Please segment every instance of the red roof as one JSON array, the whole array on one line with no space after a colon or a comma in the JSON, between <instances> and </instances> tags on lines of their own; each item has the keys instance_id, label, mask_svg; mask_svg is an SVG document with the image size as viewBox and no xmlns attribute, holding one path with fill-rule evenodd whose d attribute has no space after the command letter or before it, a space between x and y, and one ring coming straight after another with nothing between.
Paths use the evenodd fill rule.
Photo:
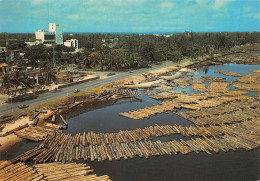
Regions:
<instances>
[{"instance_id":1,"label":"red roof","mask_svg":"<svg viewBox=\"0 0 260 181\"><path fill-rule=\"evenodd\" d=\"M5 63L0 63L0 67L6 67L8 65Z\"/></svg>"},{"instance_id":2,"label":"red roof","mask_svg":"<svg viewBox=\"0 0 260 181\"><path fill-rule=\"evenodd\" d=\"M92 57L96 56L99 52L90 52L92 53L88 56Z\"/></svg>"},{"instance_id":3,"label":"red roof","mask_svg":"<svg viewBox=\"0 0 260 181\"><path fill-rule=\"evenodd\" d=\"M112 49L112 52L117 51L123 51L123 49L121 48L117 49Z\"/></svg>"}]
</instances>

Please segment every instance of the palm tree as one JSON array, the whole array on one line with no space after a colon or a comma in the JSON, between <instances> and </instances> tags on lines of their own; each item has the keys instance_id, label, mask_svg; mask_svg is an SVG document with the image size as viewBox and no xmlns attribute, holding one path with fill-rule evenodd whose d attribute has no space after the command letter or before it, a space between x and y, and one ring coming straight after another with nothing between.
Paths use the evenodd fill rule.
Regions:
<instances>
[{"instance_id":1,"label":"palm tree","mask_svg":"<svg viewBox=\"0 0 260 181\"><path fill-rule=\"evenodd\" d=\"M10 89L14 88L14 95L15 97L18 90L19 87L24 88L25 88L26 91L28 88L32 88L34 86L34 82L30 79L28 73L20 72L15 72L11 74L8 74L4 75L3 82L1 88L4 92L9 94Z\"/></svg>"}]
</instances>

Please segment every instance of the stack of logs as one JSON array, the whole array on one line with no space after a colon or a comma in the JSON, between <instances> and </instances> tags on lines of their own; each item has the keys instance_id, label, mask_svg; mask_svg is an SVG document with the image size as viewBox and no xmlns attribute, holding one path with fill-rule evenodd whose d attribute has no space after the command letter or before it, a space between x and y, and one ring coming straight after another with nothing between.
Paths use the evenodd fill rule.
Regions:
<instances>
[{"instance_id":1,"label":"stack of logs","mask_svg":"<svg viewBox=\"0 0 260 181\"><path fill-rule=\"evenodd\" d=\"M40 174L35 171L34 171L32 167L29 167L23 163L19 162L15 164L13 164L7 161L1 161L0 164L0 180L2 181L6 181L10 180L15 181L28 181L35 180L33 181L39 180L43 178L43 174Z\"/></svg>"},{"instance_id":2,"label":"stack of logs","mask_svg":"<svg viewBox=\"0 0 260 181\"><path fill-rule=\"evenodd\" d=\"M258 99L256 98L249 98L251 99L247 99L235 101L228 104L221 105L221 108L220 106L208 109L209 108L202 108L204 109L182 112L180 111L174 114L181 116L197 125L222 125L228 123L234 123L248 120L253 119L260 116L259 112L260 108L260 103Z\"/></svg>"},{"instance_id":3,"label":"stack of logs","mask_svg":"<svg viewBox=\"0 0 260 181\"><path fill-rule=\"evenodd\" d=\"M176 111L177 109L184 108L188 109L199 110L203 108L211 108L237 100L245 100L252 99L252 97L242 96L235 96L233 97L221 97L209 99L199 100L201 99L194 100L193 103L192 103L187 103L185 98L185 100L181 99L175 99L171 101L166 101L159 104L161 105L155 105L151 107L147 107L143 109L121 113L119 113L119 115L133 119L141 119L148 118L152 115L154 115L162 113L169 111ZM189 101L189 102L192 100L192 96L186 98L190 100Z\"/></svg>"},{"instance_id":4,"label":"stack of logs","mask_svg":"<svg viewBox=\"0 0 260 181\"><path fill-rule=\"evenodd\" d=\"M81 180L103 181L110 181L109 176L106 175L102 176L90 175L86 175L89 173L94 171L94 170L84 164L68 163L70 164L63 164L59 162L55 162L53 163L37 164L33 166L38 173L44 175L44 180L62 180L66 179L66 181Z\"/></svg>"},{"instance_id":5,"label":"stack of logs","mask_svg":"<svg viewBox=\"0 0 260 181\"><path fill-rule=\"evenodd\" d=\"M85 101L78 101L80 102L70 103L65 103L58 106L52 108L52 110L64 109L65 108L71 109L83 103Z\"/></svg>"},{"instance_id":6,"label":"stack of logs","mask_svg":"<svg viewBox=\"0 0 260 181\"><path fill-rule=\"evenodd\" d=\"M0 161L0 180L2 181L6 181L10 180L15 181L30 181L49 180L47 181L56 180L65 180L70 181L77 180L81 180L104 181L110 181L109 176L105 175L101 176L97 176L96 174L90 175L88 175L89 173L94 171L94 170L84 164L68 163L70 164L63 164L59 162L39 164L33 165L33 167L30 167L21 162L16 163L14 164L8 161Z\"/></svg>"},{"instance_id":7,"label":"stack of logs","mask_svg":"<svg viewBox=\"0 0 260 181\"><path fill-rule=\"evenodd\" d=\"M79 139L85 144L91 145L110 144L115 142L124 143L128 143L134 141L138 141L152 139L152 137L168 136L176 134L180 134L183 136L220 136L226 134L230 135L235 134L238 132L245 134L249 134L251 130L256 132L260 130L256 128L258 128L259 122L255 119L251 120L245 120L240 123L236 123L228 125L223 125L219 126L215 125L211 125L206 127L204 126L184 126L173 124L175 125L158 125L146 127L142 129L138 128L133 130L127 130L123 131L121 130L115 133L99 133L89 132L81 134L79 133L75 136ZM30 129L38 129L42 132L34 132L29 136L26 135L25 131L22 130L16 133L18 136L32 140L38 141L37 135L42 136L39 140L43 140L48 134L44 129L40 130L40 129L36 127L30 127L24 130L28 130L27 134L30 134ZM61 130L57 130L59 131L48 132L52 134L57 133L61 133ZM249 125L253 125L254 129Z\"/></svg>"},{"instance_id":8,"label":"stack of logs","mask_svg":"<svg viewBox=\"0 0 260 181\"><path fill-rule=\"evenodd\" d=\"M78 134L74 136L70 134L49 135L42 143L41 145L19 156L12 161L26 160L32 158L37 163L43 163L51 160L64 162L70 162L75 159L77 160L81 158L86 160L89 159L92 161L97 160L100 162L104 160L118 160L122 158L128 159L137 156L141 157L144 156L148 158L153 155L161 155L168 154L170 155L179 153L186 154L193 152L199 153L199 152L203 151L210 154L210 151L218 152L220 150L224 151L235 150L241 148L248 150L256 148L260 146L259 123L259 119L252 122L248 121L241 125L232 125L224 129L225 134L221 136L208 138L204 134L203 138L190 139L185 141L183 140L177 141L175 140L163 143L160 141L153 142L149 141L135 141L133 133L131 142L119 142L115 140L111 143L104 141L99 141L97 136L95 139L97 141L88 141L88 135L84 134L82 135ZM251 130L245 130L244 127L246 127ZM258 126L258 129L253 127ZM206 132L208 130L202 130Z\"/></svg>"},{"instance_id":9,"label":"stack of logs","mask_svg":"<svg viewBox=\"0 0 260 181\"><path fill-rule=\"evenodd\" d=\"M221 70L219 71L214 71L215 73L219 73L224 75L236 77L241 77L242 75L238 73L230 72Z\"/></svg>"},{"instance_id":10,"label":"stack of logs","mask_svg":"<svg viewBox=\"0 0 260 181\"><path fill-rule=\"evenodd\" d=\"M114 89L112 90L105 90L99 95L94 98L97 100L99 100L108 99L114 95L119 95L121 97L133 97L138 99L139 100L141 99L136 97L138 94L137 90L125 89Z\"/></svg>"},{"instance_id":11,"label":"stack of logs","mask_svg":"<svg viewBox=\"0 0 260 181\"><path fill-rule=\"evenodd\" d=\"M9 135L17 131L25 128L29 126L29 125L27 122L26 124L18 126L18 127L11 130L5 132L2 136L4 137Z\"/></svg>"},{"instance_id":12,"label":"stack of logs","mask_svg":"<svg viewBox=\"0 0 260 181\"><path fill-rule=\"evenodd\" d=\"M61 133L62 133L62 130L60 129L64 129L66 128L65 126L57 125L49 123L45 123L37 126L30 126L26 128L15 132L16 135L22 138L28 139L34 141L40 141L44 140L47 136L48 134Z\"/></svg>"}]
</instances>

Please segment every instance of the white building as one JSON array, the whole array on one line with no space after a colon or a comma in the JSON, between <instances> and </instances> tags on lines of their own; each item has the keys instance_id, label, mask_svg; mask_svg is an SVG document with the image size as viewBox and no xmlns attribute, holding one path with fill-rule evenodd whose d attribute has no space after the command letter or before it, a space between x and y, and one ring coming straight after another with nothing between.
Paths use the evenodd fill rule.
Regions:
<instances>
[{"instance_id":1,"label":"white building","mask_svg":"<svg viewBox=\"0 0 260 181\"><path fill-rule=\"evenodd\" d=\"M36 42L26 42L24 43L28 46L31 46L36 45Z\"/></svg>"},{"instance_id":2,"label":"white building","mask_svg":"<svg viewBox=\"0 0 260 181\"><path fill-rule=\"evenodd\" d=\"M76 39L69 39L71 40L66 40L66 42L64 42L64 46L71 47L73 47L77 49L79 48L78 40Z\"/></svg>"},{"instance_id":3,"label":"white building","mask_svg":"<svg viewBox=\"0 0 260 181\"><path fill-rule=\"evenodd\" d=\"M55 43L61 45L63 44L63 37L61 25L54 23L49 23L49 31L44 30L40 29L36 32L35 31L36 41L37 44L42 43L47 45L49 44L53 44Z\"/></svg>"}]
</instances>

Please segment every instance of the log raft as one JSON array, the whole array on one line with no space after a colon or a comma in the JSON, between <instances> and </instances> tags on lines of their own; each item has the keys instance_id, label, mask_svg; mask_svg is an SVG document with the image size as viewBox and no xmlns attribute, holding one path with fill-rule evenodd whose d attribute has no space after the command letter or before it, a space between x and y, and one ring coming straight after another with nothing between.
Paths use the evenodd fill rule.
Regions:
<instances>
[{"instance_id":1,"label":"log raft","mask_svg":"<svg viewBox=\"0 0 260 181\"><path fill-rule=\"evenodd\" d=\"M16 135L22 138L28 139L34 141L43 141L49 134L62 133L62 130L60 130L66 128L63 126L53 124L49 123L43 123L45 124L34 126L30 126L24 129L23 129L16 131L15 132Z\"/></svg>"},{"instance_id":2,"label":"log raft","mask_svg":"<svg viewBox=\"0 0 260 181\"><path fill-rule=\"evenodd\" d=\"M4 181L13 180L39 180L43 178L43 174L37 173L33 168L28 166L21 162L20 162L13 164L10 162L6 161L2 162L1 160L0 165L0 180Z\"/></svg>"},{"instance_id":3,"label":"log raft","mask_svg":"<svg viewBox=\"0 0 260 181\"><path fill-rule=\"evenodd\" d=\"M15 158L12 162L23 161L33 158L36 163L44 163L51 160L63 162L70 162L74 160L82 159L101 162L105 160L120 160L121 158L128 159L136 156L148 158L152 156L158 156L167 154L169 155L181 153L185 155L194 152L198 154L200 152L205 152L209 154L213 152L218 152L221 150L225 152L232 150L242 149L251 150L260 146L259 139L259 135L247 136L243 134L231 135L225 135L217 137L209 138L205 136L200 138L185 140L174 140L167 142L161 142L160 140L153 142L151 140L143 141L119 142L115 140L111 143L106 144L106 143L90 145L88 144L83 145L83 135L78 134L74 136L62 134L53 134L55 135L50 135L43 141L41 145ZM134 139L134 134L131 135Z\"/></svg>"},{"instance_id":4,"label":"log raft","mask_svg":"<svg viewBox=\"0 0 260 181\"><path fill-rule=\"evenodd\" d=\"M94 174L90 175L88 174L94 171L94 170L84 164L68 163L70 164L63 164L60 162L53 162L55 163L51 163L37 164L33 166L36 171L40 174L44 175L44 180L84 180L103 181L110 181L109 176L105 175L101 176L97 176Z\"/></svg>"},{"instance_id":5,"label":"log raft","mask_svg":"<svg viewBox=\"0 0 260 181\"><path fill-rule=\"evenodd\" d=\"M2 135L3 137L11 134L15 132L16 131L20 130L29 126L27 122L26 124L19 126L18 127L13 129L9 131L8 131Z\"/></svg>"}]
</instances>

